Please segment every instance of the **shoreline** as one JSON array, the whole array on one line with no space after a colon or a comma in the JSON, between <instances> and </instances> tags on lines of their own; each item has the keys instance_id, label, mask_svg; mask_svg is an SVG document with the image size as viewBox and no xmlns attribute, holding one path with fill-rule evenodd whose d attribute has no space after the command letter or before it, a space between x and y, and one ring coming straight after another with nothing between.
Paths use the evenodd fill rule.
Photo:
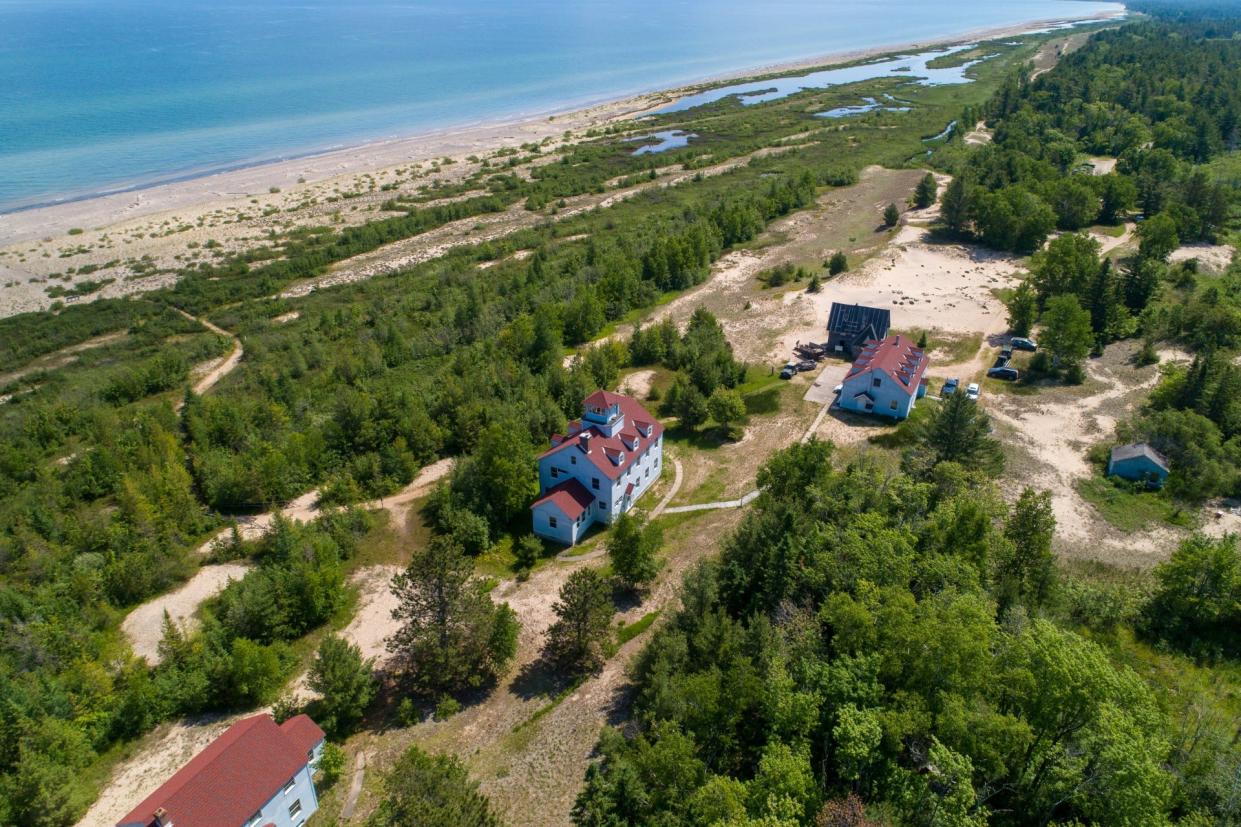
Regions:
<instances>
[{"instance_id":1,"label":"shoreline","mask_svg":"<svg viewBox=\"0 0 1241 827\"><path fill-rule=\"evenodd\" d=\"M227 167L177 173L155 181L139 182L0 211L0 245L6 246L65 233L72 228L100 229L151 216L207 207L266 194L276 188L286 192L350 176L363 175L392 167L488 153L515 144L562 138L567 131L579 140L583 131L623 120L630 120L674 102L691 93L720 84L865 61L876 57L1035 33L1049 27L1124 19L1127 9L1094 14L1027 21L1006 26L977 29L922 41L888 44L798 58L730 71L673 86L603 96L599 99L570 102L538 112L470 122L398 136L363 140L355 144L300 151L276 158L241 161Z\"/></svg>"}]
</instances>

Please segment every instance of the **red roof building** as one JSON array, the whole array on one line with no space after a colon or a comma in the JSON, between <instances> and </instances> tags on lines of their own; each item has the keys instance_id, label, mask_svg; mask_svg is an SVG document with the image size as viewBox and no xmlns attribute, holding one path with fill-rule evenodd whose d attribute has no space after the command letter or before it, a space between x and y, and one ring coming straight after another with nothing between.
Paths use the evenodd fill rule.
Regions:
<instances>
[{"instance_id":1,"label":"red roof building","mask_svg":"<svg viewBox=\"0 0 1241 827\"><path fill-rule=\"evenodd\" d=\"M627 510L658 477L662 469L662 446L663 426L634 399L600 390L584 398L582 418L569 424L566 434L553 436L551 447L539 457L540 497L531 505L535 533L571 546L595 521L608 523Z\"/></svg>"},{"instance_id":2,"label":"red roof building","mask_svg":"<svg viewBox=\"0 0 1241 827\"><path fill-rule=\"evenodd\" d=\"M305 821L318 808L311 773L324 744L324 733L307 715L299 715L278 726L270 715L260 714L238 721L117 823L117 827L258 827L268 824L293 827Z\"/></svg>"},{"instance_id":3,"label":"red roof building","mask_svg":"<svg viewBox=\"0 0 1241 827\"><path fill-rule=\"evenodd\" d=\"M858 354L843 382L837 405L842 408L865 413L872 413L899 419L907 418L917 399L926 393L925 373L930 361L925 352L905 337L895 335L876 341L869 341Z\"/></svg>"}]
</instances>

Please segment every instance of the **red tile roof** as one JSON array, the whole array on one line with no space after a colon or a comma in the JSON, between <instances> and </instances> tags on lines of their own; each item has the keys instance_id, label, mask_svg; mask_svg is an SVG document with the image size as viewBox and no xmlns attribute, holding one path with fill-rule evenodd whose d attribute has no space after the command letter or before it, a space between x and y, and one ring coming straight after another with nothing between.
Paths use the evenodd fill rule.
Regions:
<instances>
[{"instance_id":1,"label":"red tile roof","mask_svg":"<svg viewBox=\"0 0 1241 827\"><path fill-rule=\"evenodd\" d=\"M323 731L307 716L299 715L278 726L268 714L259 714L237 722L184 766L172 777L117 823L119 827L147 827L153 823L155 810L162 808L166 811L168 820L178 827L241 827L308 763L308 752L325 738Z\"/></svg>"},{"instance_id":2,"label":"red tile roof","mask_svg":"<svg viewBox=\"0 0 1241 827\"><path fill-rule=\"evenodd\" d=\"M639 429L636 449L629 450L622 440L620 433L613 437L607 437L595 426L576 431L584 422L571 423L568 436L562 437L560 442L541 455L539 459L569 451L576 451L579 457L587 459L606 477L613 480L618 479L650 445L658 441L663 433L663 426L637 402L631 398L603 391L596 391L583 401L583 406L610 407L614 404L618 404L628 426L632 425L640 429L644 426L649 428L649 436L643 436ZM583 451L581 446L583 434L588 434L589 452ZM608 457L625 455L619 465Z\"/></svg>"},{"instance_id":3,"label":"red tile roof","mask_svg":"<svg viewBox=\"0 0 1241 827\"><path fill-rule=\"evenodd\" d=\"M571 479L552 488L531 505L532 509L547 503L552 503L570 519L575 520L590 507L594 500L593 495L577 479Z\"/></svg>"},{"instance_id":4,"label":"red tile roof","mask_svg":"<svg viewBox=\"0 0 1241 827\"><path fill-rule=\"evenodd\" d=\"M845 379L847 381L864 373L875 370L881 371L910 391L915 392L930 361L923 350L917 347L908 339L899 335L888 337L880 341L870 341L858 355Z\"/></svg>"}]
</instances>

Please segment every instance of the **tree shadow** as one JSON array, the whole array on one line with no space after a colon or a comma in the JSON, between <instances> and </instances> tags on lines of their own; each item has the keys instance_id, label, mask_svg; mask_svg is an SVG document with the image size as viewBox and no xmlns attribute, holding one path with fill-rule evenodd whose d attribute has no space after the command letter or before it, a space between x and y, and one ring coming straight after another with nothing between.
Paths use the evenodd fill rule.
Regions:
<instances>
[{"instance_id":1,"label":"tree shadow","mask_svg":"<svg viewBox=\"0 0 1241 827\"><path fill-rule=\"evenodd\" d=\"M540 657L523 665L510 685L510 691L523 700L533 700L539 698L553 699L573 684L576 679L563 673L544 656Z\"/></svg>"}]
</instances>

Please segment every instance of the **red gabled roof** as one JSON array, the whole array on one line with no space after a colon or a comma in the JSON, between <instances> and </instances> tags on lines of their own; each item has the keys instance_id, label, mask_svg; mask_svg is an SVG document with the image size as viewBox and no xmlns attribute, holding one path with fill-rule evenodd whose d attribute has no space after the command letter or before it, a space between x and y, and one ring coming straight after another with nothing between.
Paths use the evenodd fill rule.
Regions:
<instances>
[{"instance_id":1,"label":"red gabled roof","mask_svg":"<svg viewBox=\"0 0 1241 827\"><path fill-rule=\"evenodd\" d=\"M846 377L846 381L866 372L880 370L908 390L916 390L929 363L929 359L923 350L917 347L906 338L899 335L888 337L880 341L870 340L858 355Z\"/></svg>"},{"instance_id":2,"label":"red gabled roof","mask_svg":"<svg viewBox=\"0 0 1241 827\"><path fill-rule=\"evenodd\" d=\"M118 822L118 827L147 827L153 823L155 810L163 808L169 821L177 827L230 827L244 824L281 790L308 762L308 752L325 738L323 731L307 716L301 714L278 726L269 714L260 714L241 720L233 725Z\"/></svg>"},{"instance_id":3,"label":"red gabled roof","mask_svg":"<svg viewBox=\"0 0 1241 827\"><path fill-rule=\"evenodd\" d=\"M583 405L588 407L591 406L606 408L616 405L622 405L626 401L631 401L626 397L603 390L598 390L587 396L583 401Z\"/></svg>"},{"instance_id":4,"label":"red gabled roof","mask_svg":"<svg viewBox=\"0 0 1241 827\"><path fill-rule=\"evenodd\" d=\"M594 500L593 495L577 479L571 479L550 489L545 495L534 502L531 506L532 510L546 503L553 503L568 519L575 520L590 507Z\"/></svg>"},{"instance_id":5,"label":"red gabled roof","mask_svg":"<svg viewBox=\"0 0 1241 827\"><path fill-rule=\"evenodd\" d=\"M639 430L637 445L632 452L624 443L619 435L610 438L605 437L599 429L593 426L577 431L585 422L571 423L568 436L540 456L540 460L546 457L568 451L575 451L580 461L588 461L609 479L614 480L620 477L650 445L658 441L663 433L663 426L636 401L628 397L603 391L597 391L583 400L584 406L608 407L617 404L626 420L626 430L631 426L650 425L650 436L642 436ZM589 452L581 450L582 434L588 434ZM624 458L619 465L608 457L624 453Z\"/></svg>"}]
</instances>

